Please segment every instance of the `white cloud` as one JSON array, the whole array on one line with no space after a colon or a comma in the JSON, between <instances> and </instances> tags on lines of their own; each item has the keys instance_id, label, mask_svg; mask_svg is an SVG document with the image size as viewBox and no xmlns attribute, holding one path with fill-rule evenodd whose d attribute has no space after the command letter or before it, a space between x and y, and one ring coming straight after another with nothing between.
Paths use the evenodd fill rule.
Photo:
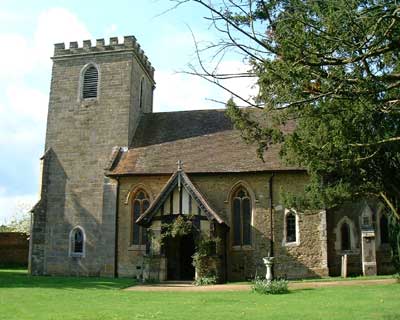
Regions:
<instances>
[{"instance_id":1,"label":"white cloud","mask_svg":"<svg viewBox=\"0 0 400 320\"><path fill-rule=\"evenodd\" d=\"M0 33L0 43L7 43L7 50L0 50L0 79L10 79L20 78L30 73L35 69L35 73L45 72L48 73L51 65L50 57L53 55L53 47L54 43L64 42L68 45L69 41L75 41L78 39L91 39L92 37L85 25L80 21L76 15L64 8L53 8L45 11L40 14L37 19L37 26L32 40L18 33ZM47 67L47 70L40 70L43 66Z\"/></svg>"},{"instance_id":2,"label":"white cloud","mask_svg":"<svg viewBox=\"0 0 400 320\"><path fill-rule=\"evenodd\" d=\"M19 12L18 13L10 11L7 11L3 9L0 12L0 19L1 23L6 24L8 24L17 22L21 22L28 18Z\"/></svg>"},{"instance_id":3,"label":"white cloud","mask_svg":"<svg viewBox=\"0 0 400 320\"><path fill-rule=\"evenodd\" d=\"M0 33L0 43L7 43L7 50L0 50L0 79L4 79L11 80L18 78L32 71L32 70L35 65L35 61L33 57L33 51L29 44L27 39L21 35L17 34L4 33Z\"/></svg>"},{"instance_id":4,"label":"white cloud","mask_svg":"<svg viewBox=\"0 0 400 320\"><path fill-rule=\"evenodd\" d=\"M256 79L247 77L240 77L221 81L221 83L231 91L235 93L244 99L249 100L257 94L258 88L256 85ZM228 60L220 63L217 69L217 73L222 74L237 74L246 73L250 70L250 66L239 61L235 60ZM225 101L232 96L229 92L225 91L224 90L223 95ZM234 97L235 102L239 105L245 105L239 98Z\"/></svg>"},{"instance_id":5,"label":"white cloud","mask_svg":"<svg viewBox=\"0 0 400 320\"><path fill-rule=\"evenodd\" d=\"M0 106L0 147L3 145L13 145L17 148L23 148L34 145L41 146L44 141L44 137L47 112L48 96L39 90L30 87L23 83L18 82L14 82L7 86L2 94L4 97L3 102Z\"/></svg>"},{"instance_id":6,"label":"white cloud","mask_svg":"<svg viewBox=\"0 0 400 320\"><path fill-rule=\"evenodd\" d=\"M50 65L51 63L49 58L53 55L53 44L56 43L65 42L67 47L68 47L70 41L76 41L82 39L92 39L92 36L83 22L81 22L77 16L69 10L62 8L51 8L41 13L38 18L37 27L34 37L34 48L40 64Z\"/></svg>"},{"instance_id":7,"label":"white cloud","mask_svg":"<svg viewBox=\"0 0 400 320\"><path fill-rule=\"evenodd\" d=\"M19 116L23 116L37 122L42 122L46 121L47 110L48 100L48 96L41 91L34 89L24 84L15 83L10 85L7 89L7 95L10 107L13 113Z\"/></svg>"},{"instance_id":8,"label":"white cloud","mask_svg":"<svg viewBox=\"0 0 400 320\"><path fill-rule=\"evenodd\" d=\"M214 95L212 91L216 89L203 80L197 77L178 73L174 73L166 71L157 71L155 75L156 79L157 87L154 94L155 94L154 101L155 112L165 111L186 110L193 110L209 108L217 108L222 106L216 106L206 99Z\"/></svg>"},{"instance_id":9,"label":"white cloud","mask_svg":"<svg viewBox=\"0 0 400 320\"><path fill-rule=\"evenodd\" d=\"M105 34L104 36L107 40L109 37L116 36L116 34L118 27L116 24L112 24L105 29Z\"/></svg>"},{"instance_id":10,"label":"white cloud","mask_svg":"<svg viewBox=\"0 0 400 320\"><path fill-rule=\"evenodd\" d=\"M66 9L60 8L53 8L42 12L37 18L37 27L35 31L33 40L17 34L0 33L0 43L7 43L9 50L0 50L0 79L8 79L0 89L0 100L2 104L0 108L0 143L19 143L19 147L23 147L23 143L28 144L33 142L42 144L44 142L37 139L44 140L44 132L48 102L48 84L43 88L33 88L25 78L32 74L39 78L49 78L51 62L50 57L53 53L53 44L57 42L67 42L85 38L91 38L89 31L76 15Z\"/></svg>"},{"instance_id":11,"label":"white cloud","mask_svg":"<svg viewBox=\"0 0 400 320\"><path fill-rule=\"evenodd\" d=\"M50 78L51 62L50 58L53 54L53 43L66 42L92 38L88 30L75 14L64 8L53 8L44 11L37 16L29 19L36 19L36 27L33 38L29 37L25 34L0 32L0 43L7 43L7 50L0 50L0 154L4 157L0 161L1 182L0 191L0 224L14 214L19 203L27 203L32 206L37 199L36 195L26 194L26 190L35 190L37 181L30 181L26 178L26 186L22 187L17 182L27 177L31 178L38 175L37 169L34 163L43 149L48 101L48 82L43 86L40 81ZM12 19L16 17L7 14L6 19ZM11 164L11 170L6 172L5 168ZM6 14L0 13L0 19Z\"/></svg>"}]
</instances>

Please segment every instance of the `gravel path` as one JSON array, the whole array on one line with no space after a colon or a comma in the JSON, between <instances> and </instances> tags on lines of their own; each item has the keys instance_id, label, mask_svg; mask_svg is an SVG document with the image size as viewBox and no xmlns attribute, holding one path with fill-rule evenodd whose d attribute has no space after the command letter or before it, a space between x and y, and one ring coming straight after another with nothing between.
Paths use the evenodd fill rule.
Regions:
<instances>
[{"instance_id":1,"label":"gravel path","mask_svg":"<svg viewBox=\"0 0 400 320\"><path fill-rule=\"evenodd\" d=\"M156 284L138 285L124 289L130 291L143 291L147 292L152 291L157 291L196 292L223 291L250 291L250 285L246 284L225 284L205 286L196 286L188 282L163 282ZM289 282L289 289L302 289L326 287L344 286L365 285L373 285L392 284L398 281L395 279L376 279L372 280L365 280L331 281L302 282Z\"/></svg>"}]
</instances>

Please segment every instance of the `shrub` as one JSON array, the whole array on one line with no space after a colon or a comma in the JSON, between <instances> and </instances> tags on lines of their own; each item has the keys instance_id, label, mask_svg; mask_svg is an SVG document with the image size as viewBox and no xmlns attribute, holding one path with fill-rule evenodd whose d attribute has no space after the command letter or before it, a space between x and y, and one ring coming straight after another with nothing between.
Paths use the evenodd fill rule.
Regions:
<instances>
[{"instance_id":1,"label":"shrub","mask_svg":"<svg viewBox=\"0 0 400 320\"><path fill-rule=\"evenodd\" d=\"M200 277L195 280L194 283L197 286L213 285L217 283L217 277L215 276L208 276L206 277Z\"/></svg>"},{"instance_id":2,"label":"shrub","mask_svg":"<svg viewBox=\"0 0 400 320\"><path fill-rule=\"evenodd\" d=\"M195 254L191 257L194 259L192 263L196 270L197 275L199 279L215 279L214 282L215 284L217 277L216 278L215 257L217 243L221 240L218 238L211 238L202 235L198 241L197 241ZM209 284L208 282L204 284Z\"/></svg>"},{"instance_id":3,"label":"shrub","mask_svg":"<svg viewBox=\"0 0 400 320\"><path fill-rule=\"evenodd\" d=\"M289 292L288 285L288 281L283 279L268 281L264 279L255 279L252 285L252 291L255 292L262 294L284 294Z\"/></svg>"}]
</instances>

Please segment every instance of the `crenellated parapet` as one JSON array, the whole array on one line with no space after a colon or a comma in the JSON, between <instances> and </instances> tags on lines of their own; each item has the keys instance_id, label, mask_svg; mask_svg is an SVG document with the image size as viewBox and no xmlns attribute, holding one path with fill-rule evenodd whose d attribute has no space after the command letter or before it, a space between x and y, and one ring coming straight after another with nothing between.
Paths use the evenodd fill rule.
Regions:
<instances>
[{"instance_id":1,"label":"crenellated parapet","mask_svg":"<svg viewBox=\"0 0 400 320\"><path fill-rule=\"evenodd\" d=\"M61 58L65 56L79 55L96 54L116 52L133 51L140 62L152 78L154 77L154 69L151 64L148 58L144 53L139 44L134 36L125 36L123 43L119 43L118 37L111 37L107 46L104 39L97 39L95 45L92 45L92 40L84 40L82 48L78 46L78 42L69 42L69 48L66 48L65 43L58 43L54 45L54 59Z\"/></svg>"}]
</instances>

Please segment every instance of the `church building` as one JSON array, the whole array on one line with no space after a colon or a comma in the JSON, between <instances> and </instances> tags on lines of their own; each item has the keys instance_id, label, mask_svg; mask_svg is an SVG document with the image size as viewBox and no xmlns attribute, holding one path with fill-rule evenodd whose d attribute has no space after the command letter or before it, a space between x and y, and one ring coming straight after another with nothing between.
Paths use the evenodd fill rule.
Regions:
<instances>
[{"instance_id":1,"label":"church building","mask_svg":"<svg viewBox=\"0 0 400 320\"><path fill-rule=\"evenodd\" d=\"M319 277L340 274L342 257L346 255L348 272L354 274L386 273L391 271L387 219L381 207L365 201L333 210L325 209L301 212L295 208L286 208L281 198L282 192L302 193L308 178L305 168L286 166L279 158L279 146L273 146L265 152L264 162L257 157L256 147L245 143L223 109L153 113L154 70L134 36L126 36L121 44L117 38L111 38L107 44L101 38L93 45L90 40L83 41L83 47L72 41L67 49L63 43L55 45L45 147L41 163L42 170L40 200L33 209L33 221L30 248L30 271L32 275L65 275L128 277L157 280L192 280L201 274L193 261L202 241L211 243L206 255L209 275L215 276L219 282L243 280L265 275L264 256L274 256L274 276L289 278ZM263 113L253 110L254 115L262 119Z\"/></svg>"}]
</instances>

